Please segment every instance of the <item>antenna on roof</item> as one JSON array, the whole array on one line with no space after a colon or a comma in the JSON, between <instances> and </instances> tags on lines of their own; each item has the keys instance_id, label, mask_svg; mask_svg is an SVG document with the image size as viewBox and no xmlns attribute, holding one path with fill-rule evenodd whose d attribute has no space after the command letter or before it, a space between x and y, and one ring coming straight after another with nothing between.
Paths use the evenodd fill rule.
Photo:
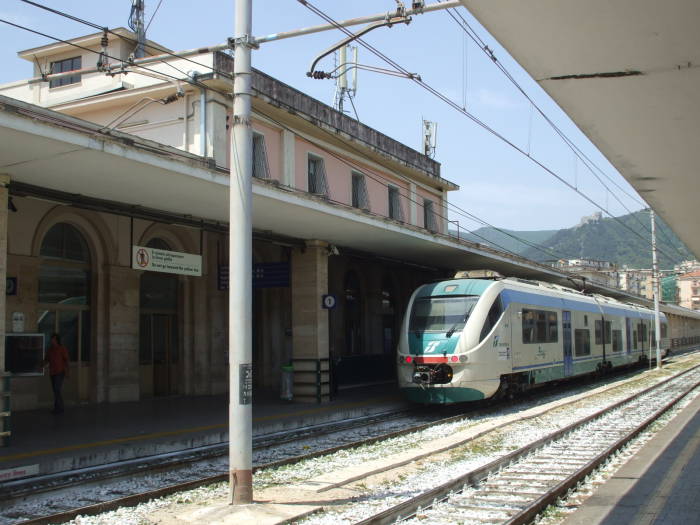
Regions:
<instances>
[{"instance_id":1,"label":"antenna on roof","mask_svg":"<svg viewBox=\"0 0 700 525\"><path fill-rule=\"evenodd\" d=\"M133 53L134 58L143 58L145 55L146 31L145 20L145 0L133 0L128 22L129 27L136 33L137 41L136 47Z\"/></svg>"},{"instance_id":2,"label":"antenna on roof","mask_svg":"<svg viewBox=\"0 0 700 525\"><path fill-rule=\"evenodd\" d=\"M433 158L435 154L437 137L437 123L423 119L422 122L423 147L423 151L426 156Z\"/></svg>"},{"instance_id":3,"label":"antenna on roof","mask_svg":"<svg viewBox=\"0 0 700 525\"><path fill-rule=\"evenodd\" d=\"M344 103L346 98L351 102L357 91L358 78L357 80L358 49L357 46L344 45L338 51L338 59L336 70L336 90L334 106L339 112L344 112ZM351 61L348 63L348 54L351 54ZM352 75L350 81L348 77L350 74Z\"/></svg>"}]
</instances>

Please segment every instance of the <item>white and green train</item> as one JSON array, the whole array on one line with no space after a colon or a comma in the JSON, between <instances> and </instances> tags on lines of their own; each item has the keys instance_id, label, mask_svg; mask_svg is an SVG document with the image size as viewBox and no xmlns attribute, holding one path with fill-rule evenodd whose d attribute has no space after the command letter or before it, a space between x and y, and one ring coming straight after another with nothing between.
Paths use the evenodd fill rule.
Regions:
<instances>
[{"instance_id":1,"label":"white and green train","mask_svg":"<svg viewBox=\"0 0 700 525\"><path fill-rule=\"evenodd\" d=\"M455 279L420 286L412 295L402 327L398 352L398 385L409 399L417 402L442 404L479 400L502 394L513 394L544 383L643 361L655 356L656 347L653 310L598 295L591 295L548 283L509 278L499 279ZM668 321L662 312L660 345L664 352L669 348Z\"/></svg>"}]
</instances>

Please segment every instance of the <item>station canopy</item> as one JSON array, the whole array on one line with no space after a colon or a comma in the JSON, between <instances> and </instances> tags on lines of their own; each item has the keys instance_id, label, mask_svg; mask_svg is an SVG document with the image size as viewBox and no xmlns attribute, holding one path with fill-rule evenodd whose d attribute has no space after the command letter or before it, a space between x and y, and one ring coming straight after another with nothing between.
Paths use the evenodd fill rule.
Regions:
<instances>
[{"instance_id":1,"label":"station canopy","mask_svg":"<svg viewBox=\"0 0 700 525\"><path fill-rule=\"evenodd\" d=\"M586 0L460 0L463 4L559 105L646 201L669 225L694 254L700 259L700 207L697 202L700 185L700 164L698 160L700 129L700 2L696 0Z\"/></svg>"}]
</instances>

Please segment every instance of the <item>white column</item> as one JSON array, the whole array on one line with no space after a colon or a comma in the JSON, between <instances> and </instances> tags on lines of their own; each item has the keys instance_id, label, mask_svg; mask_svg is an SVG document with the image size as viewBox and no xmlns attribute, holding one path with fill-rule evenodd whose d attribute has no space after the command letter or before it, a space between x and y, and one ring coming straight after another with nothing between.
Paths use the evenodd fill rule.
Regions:
<instances>
[{"instance_id":1,"label":"white column","mask_svg":"<svg viewBox=\"0 0 700 525\"><path fill-rule=\"evenodd\" d=\"M253 498L252 479L252 222L251 217L252 195L252 127L251 118L252 78L250 41L252 28L252 0L236 0L235 6L234 55L234 75L230 188L229 275L229 463L230 504L250 504Z\"/></svg>"}]
</instances>

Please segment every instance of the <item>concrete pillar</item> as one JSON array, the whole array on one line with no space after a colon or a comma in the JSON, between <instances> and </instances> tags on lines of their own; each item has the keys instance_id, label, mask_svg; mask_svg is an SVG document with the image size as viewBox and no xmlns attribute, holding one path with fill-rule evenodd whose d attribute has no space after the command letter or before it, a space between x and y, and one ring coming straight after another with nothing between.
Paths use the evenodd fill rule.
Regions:
<instances>
[{"instance_id":1,"label":"concrete pillar","mask_svg":"<svg viewBox=\"0 0 700 525\"><path fill-rule=\"evenodd\" d=\"M314 240L307 242L304 248L295 248L292 253L291 277L292 297L292 335L294 378L294 399L303 402L320 402L329 399L329 332L328 328L329 320L328 310L322 307L322 297L328 293L328 243Z\"/></svg>"},{"instance_id":2,"label":"concrete pillar","mask_svg":"<svg viewBox=\"0 0 700 525\"><path fill-rule=\"evenodd\" d=\"M282 133L282 184L291 187L295 187L295 136L293 132L287 130L283 130Z\"/></svg>"},{"instance_id":3,"label":"concrete pillar","mask_svg":"<svg viewBox=\"0 0 700 525\"><path fill-rule=\"evenodd\" d=\"M2 321L0 324L0 391L2 391L2 374L4 373L5 359L6 308L6 296L7 256L8 209L8 186L10 179L8 175L0 174L0 294L0 318Z\"/></svg>"},{"instance_id":4,"label":"concrete pillar","mask_svg":"<svg viewBox=\"0 0 700 525\"><path fill-rule=\"evenodd\" d=\"M139 352L139 272L128 267L116 266L108 266L107 271L108 319L108 331L107 364L108 373L107 382L107 402L135 401L140 399Z\"/></svg>"}]
</instances>

